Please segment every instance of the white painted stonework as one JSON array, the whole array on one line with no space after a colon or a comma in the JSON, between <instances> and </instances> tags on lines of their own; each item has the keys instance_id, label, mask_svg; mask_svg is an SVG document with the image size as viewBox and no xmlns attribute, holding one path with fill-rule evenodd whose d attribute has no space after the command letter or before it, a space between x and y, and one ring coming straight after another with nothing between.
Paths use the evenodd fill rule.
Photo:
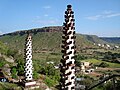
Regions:
<instances>
[{"instance_id":1,"label":"white painted stonework","mask_svg":"<svg viewBox=\"0 0 120 90\"><path fill-rule=\"evenodd\" d=\"M27 36L25 47L26 47L25 50L25 61L26 59L25 64L25 80L28 81L32 80L33 78L33 74L32 69L33 71L32 58L32 40L30 35L28 35L28 38Z\"/></svg>"},{"instance_id":2,"label":"white painted stonework","mask_svg":"<svg viewBox=\"0 0 120 90\"><path fill-rule=\"evenodd\" d=\"M75 90L75 60L74 58L75 54L74 56L75 52L75 42L74 44L75 40L75 36L74 33L75 35L74 21L74 17L73 13L74 13L72 10L71 5L68 5L67 7L67 11L65 11L65 21L63 29L64 29L63 34L63 45L62 49L63 47L63 51L62 54L63 52L63 57L61 61L61 86L60 90Z\"/></svg>"},{"instance_id":3,"label":"white painted stonework","mask_svg":"<svg viewBox=\"0 0 120 90\"><path fill-rule=\"evenodd\" d=\"M36 82L34 81L30 82L25 83L25 87L26 86L36 85Z\"/></svg>"}]
</instances>

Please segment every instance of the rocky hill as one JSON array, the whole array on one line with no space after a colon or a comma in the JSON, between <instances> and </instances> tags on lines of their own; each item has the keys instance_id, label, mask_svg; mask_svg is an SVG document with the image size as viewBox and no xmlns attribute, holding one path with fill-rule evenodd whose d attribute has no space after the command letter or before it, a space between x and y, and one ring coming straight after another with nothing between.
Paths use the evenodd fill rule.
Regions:
<instances>
[{"instance_id":1,"label":"rocky hill","mask_svg":"<svg viewBox=\"0 0 120 90\"><path fill-rule=\"evenodd\" d=\"M103 37L99 38L107 42L116 44L120 44L120 37Z\"/></svg>"},{"instance_id":2,"label":"rocky hill","mask_svg":"<svg viewBox=\"0 0 120 90\"><path fill-rule=\"evenodd\" d=\"M12 36L17 35L21 35L21 36L28 33L28 32L31 33L36 34L40 32L61 32L62 31L62 27L60 26L53 26L49 27L45 27L41 28L36 28L28 30L22 30L10 33L5 34L1 36L11 35Z\"/></svg>"},{"instance_id":3,"label":"rocky hill","mask_svg":"<svg viewBox=\"0 0 120 90\"><path fill-rule=\"evenodd\" d=\"M24 50L24 46L25 40L27 33L28 32L30 32L32 34L33 40L32 38L33 42L33 48L34 52L47 51L60 51L62 42L62 33L63 27L61 26L54 26L49 27L38 28L27 30L18 31L11 33L5 34L1 36L0 35L0 40L10 47L13 48L17 49L21 51ZM104 41L97 36L93 35L88 35L76 34L76 42L77 50L80 50L82 48L88 48L93 47L93 43L108 43Z\"/></svg>"}]
</instances>

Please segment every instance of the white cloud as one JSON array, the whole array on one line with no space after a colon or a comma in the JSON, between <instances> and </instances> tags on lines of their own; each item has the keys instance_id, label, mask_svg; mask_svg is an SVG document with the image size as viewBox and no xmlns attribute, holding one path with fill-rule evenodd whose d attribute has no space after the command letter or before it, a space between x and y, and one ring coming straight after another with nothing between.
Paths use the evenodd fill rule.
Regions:
<instances>
[{"instance_id":1,"label":"white cloud","mask_svg":"<svg viewBox=\"0 0 120 90\"><path fill-rule=\"evenodd\" d=\"M50 15L46 14L43 16L47 17Z\"/></svg>"},{"instance_id":2,"label":"white cloud","mask_svg":"<svg viewBox=\"0 0 120 90\"><path fill-rule=\"evenodd\" d=\"M38 19L42 17L39 16L34 17Z\"/></svg>"},{"instance_id":3,"label":"white cloud","mask_svg":"<svg viewBox=\"0 0 120 90\"><path fill-rule=\"evenodd\" d=\"M35 21L41 24L55 24L57 22L54 20L42 20L38 21Z\"/></svg>"},{"instance_id":4,"label":"white cloud","mask_svg":"<svg viewBox=\"0 0 120 90\"><path fill-rule=\"evenodd\" d=\"M46 25L59 23L60 22L56 19L52 19L44 20L39 19L32 22L42 24Z\"/></svg>"},{"instance_id":5,"label":"white cloud","mask_svg":"<svg viewBox=\"0 0 120 90\"><path fill-rule=\"evenodd\" d=\"M103 16L100 15L94 15L96 16L92 16L86 17L86 19L93 20L97 20Z\"/></svg>"},{"instance_id":6,"label":"white cloud","mask_svg":"<svg viewBox=\"0 0 120 90\"><path fill-rule=\"evenodd\" d=\"M104 9L103 14L110 14L114 12L110 10L109 10L105 10Z\"/></svg>"},{"instance_id":7,"label":"white cloud","mask_svg":"<svg viewBox=\"0 0 120 90\"><path fill-rule=\"evenodd\" d=\"M109 17L107 18L113 17L120 16L120 13L112 13L114 14L110 14L105 17Z\"/></svg>"},{"instance_id":8,"label":"white cloud","mask_svg":"<svg viewBox=\"0 0 120 90\"><path fill-rule=\"evenodd\" d=\"M52 7L50 6L45 6L42 8L46 9L50 9Z\"/></svg>"},{"instance_id":9,"label":"white cloud","mask_svg":"<svg viewBox=\"0 0 120 90\"><path fill-rule=\"evenodd\" d=\"M118 16L120 16L120 11L119 13L115 13L111 11L105 11L101 14L95 15L94 16L90 16L86 17L86 19L93 20L103 19L106 18L110 18Z\"/></svg>"},{"instance_id":10,"label":"white cloud","mask_svg":"<svg viewBox=\"0 0 120 90\"><path fill-rule=\"evenodd\" d=\"M45 17L38 16L34 16L36 17L32 20L32 23L34 23L46 25L51 25L60 23L60 22L57 18L49 17L49 15L47 14L42 15Z\"/></svg>"}]
</instances>

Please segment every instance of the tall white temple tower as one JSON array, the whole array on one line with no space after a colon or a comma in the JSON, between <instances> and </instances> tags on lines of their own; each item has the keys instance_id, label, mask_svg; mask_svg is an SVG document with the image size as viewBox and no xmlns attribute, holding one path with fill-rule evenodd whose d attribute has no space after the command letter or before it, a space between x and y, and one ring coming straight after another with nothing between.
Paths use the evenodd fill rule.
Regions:
<instances>
[{"instance_id":1,"label":"tall white temple tower","mask_svg":"<svg viewBox=\"0 0 120 90\"><path fill-rule=\"evenodd\" d=\"M37 84L35 83L37 82L33 81L33 69L32 56L32 38L30 34L29 33L26 39L25 46L25 54L24 52L25 56L25 87L33 85Z\"/></svg>"},{"instance_id":2,"label":"tall white temple tower","mask_svg":"<svg viewBox=\"0 0 120 90\"><path fill-rule=\"evenodd\" d=\"M75 37L76 39L75 34L75 29L74 24L75 26L74 20L75 22L74 18L74 14L73 16L74 12L72 10L72 6L70 5L67 6L67 11L65 11L65 22L63 28L63 34L62 39L63 37L62 43L63 43L62 47L63 49L62 51L63 55L61 61L61 71L60 69L61 73L60 88L60 90L75 90L75 58L74 60L76 50L74 49L76 48L75 45Z\"/></svg>"},{"instance_id":3,"label":"tall white temple tower","mask_svg":"<svg viewBox=\"0 0 120 90\"><path fill-rule=\"evenodd\" d=\"M33 71L32 58L32 38L30 34L29 33L26 39L25 48L25 80L27 81L31 81L33 78L33 74L32 69Z\"/></svg>"}]
</instances>

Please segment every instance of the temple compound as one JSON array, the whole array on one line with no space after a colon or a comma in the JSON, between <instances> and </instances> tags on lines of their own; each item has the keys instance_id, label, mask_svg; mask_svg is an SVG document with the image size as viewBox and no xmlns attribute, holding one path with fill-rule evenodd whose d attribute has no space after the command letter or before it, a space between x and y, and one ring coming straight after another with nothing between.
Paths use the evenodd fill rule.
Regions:
<instances>
[{"instance_id":1,"label":"temple compound","mask_svg":"<svg viewBox=\"0 0 120 90\"><path fill-rule=\"evenodd\" d=\"M61 78L60 83L60 90L75 90L75 58L74 60L75 56L75 51L76 53L75 47L76 49L75 44L75 37L76 39L75 33L75 29L74 24L75 26L74 20L75 22L74 18L74 14L73 16L74 12L72 11L72 7L73 6L69 5L68 4L67 9L65 12L65 22L63 26L63 34L62 39L63 37L62 43L63 43L62 47L64 49L61 51L63 54L61 61L61 65L60 69L61 75L60 73ZM25 48L25 81L24 83L25 87L34 87L36 86L36 82L33 79L33 71L32 54L32 38L30 34L29 33L26 39Z\"/></svg>"},{"instance_id":2,"label":"temple compound","mask_svg":"<svg viewBox=\"0 0 120 90\"><path fill-rule=\"evenodd\" d=\"M74 14L73 16L74 12L72 10L72 6L70 5L67 6L67 11L65 11L65 22L63 26L63 34L62 39L63 37L62 43L63 43L62 47L63 49L62 51L63 55L61 61L61 71L60 69L61 75L60 86L60 90L75 90L75 58L74 60L76 50L74 49L76 48L75 45L75 37L76 39L75 34L75 29L74 24L75 26L74 20L75 22L74 18Z\"/></svg>"}]
</instances>

